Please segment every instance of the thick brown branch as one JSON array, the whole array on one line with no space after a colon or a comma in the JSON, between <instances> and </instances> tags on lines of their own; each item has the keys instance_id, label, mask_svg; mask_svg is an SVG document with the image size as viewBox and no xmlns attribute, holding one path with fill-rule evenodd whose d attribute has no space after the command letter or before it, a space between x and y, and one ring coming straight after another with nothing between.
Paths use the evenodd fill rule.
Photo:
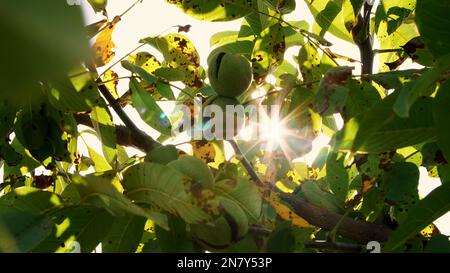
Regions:
<instances>
[{"instance_id":1,"label":"thick brown branch","mask_svg":"<svg viewBox=\"0 0 450 273\"><path fill-rule=\"evenodd\" d=\"M112 95L108 88L102 83L101 78L97 79L98 88L100 92L103 96L125 125L128 132L122 131L123 134L119 136L119 130L118 133L118 138L124 137L120 140L130 139L131 145L137 147L138 145L140 149L148 153L156 147L162 145L147 134L138 128L125 112ZM89 71L96 74L97 72L93 64L88 66Z\"/></svg>"},{"instance_id":2,"label":"thick brown branch","mask_svg":"<svg viewBox=\"0 0 450 273\"><path fill-rule=\"evenodd\" d=\"M377 241L381 242L387 240L391 232L391 230L385 226L361 221L357 221L342 215L329 211L328 210L311 204L291 194L281 192L280 195L281 199L291 205L295 213L302 217L311 224L330 231L338 225L337 233L345 237L356 241L360 243L366 243L370 241Z\"/></svg>"},{"instance_id":3,"label":"thick brown branch","mask_svg":"<svg viewBox=\"0 0 450 273\"><path fill-rule=\"evenodd\" d=\"M159 145L154 140L144 133L135 134L125 126L119 125L115 125L117 137L117 144L129 147L133 147L142 151L148 153L153 149ZM83 114L76 114L74 116L78 124L83 125L90 127L93 127L93 125L89 115Z\"/></svg>"},{"instance_id":4,"label":"thick brown branch","mask_svg":"<svg viewBox=\"0 0 450 273\"><path fill-rule=\"evenodd\" d=\"M364 6L364 12L363 10L364 15L359 14L357 20L356 26L352 29L353 39L359 49L362 67L361 70L363 75L368 74L372 74L373 70L374 53L372 47L372 39L370 33L370 18L372 6L366 3Z\"/></svg>"},{"instance_id":5,"label":"thick brown branch","mask_svg":"<svg viewBox=\"0 0 450 273\"><path fill-rule=\"evenodd\" d=\"M386 241L390 234L391 230L385 226L361 221L357 221L342 215L329 211L326 209L311 204L295 195L278 191L274 188L271 188L272 191L276 191L279 193L281 199L286 202L292 207L293 211L311 224L326 230L332 230L338 225L336 232L345 237L356 241L360 243L366 243L370 241ZM233 148L238 158L241 162L251 178L258 186L269 188L268 184L263 182L257 174L249 161L245 157L235 141L229 141Z\"/></svg>"}]
</instances>

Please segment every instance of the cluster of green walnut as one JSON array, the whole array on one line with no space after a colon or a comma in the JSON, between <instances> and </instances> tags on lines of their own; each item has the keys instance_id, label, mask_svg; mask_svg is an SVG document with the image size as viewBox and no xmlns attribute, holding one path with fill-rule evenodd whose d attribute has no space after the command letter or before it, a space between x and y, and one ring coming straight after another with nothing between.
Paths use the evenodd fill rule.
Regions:
<instances>
[{"instance_id":1,"label":"cluster of green walnut","mask_svg":"<svg viewBox=\"0 0 450 273\"><path fill-rule=\"evenodd\" d=\"M215 98L211 101L209 105L213 104L218 106L225 112L226 106L230 105L234 106L239 105L238 97L248 90L253 80L253 75L250 63L246 58L238 54L221 52L219 53L214 53L209 62L208 75L211 86L216 92ZM234 242L238 241L244 237L248 232L248 220L246 214L241 207L227 199L221 197L220 201L224 209L223 216L216 219L212 225L195 225L191 226L191 230L198 241L201 244L207 249L214 250L218 250L226 248Z\"/></svg>"},{"instance_id":2,"label":"cluster of green walnut","mask_svg":"<svg viewBox=\"0 0 450 273\"><path fill-rule=\"evenodd\" d=\"M217 105L224 109L225 105L238 105L239 101L235 99L249 89L253 79L253 75L251 66L248 60L244 57L238 54L227 53L225 52L216 53L209 61L208 76L212 87L218 95L218 96L212 103Z\"/></svg>"},{"instance_id":3,"label":"cluster of green walnut","mask_svg":"<svg viewBox=\"0 0 450 273\"><path fill-rule=\"evenodd\" d=\"M226 111L227 106L232 106L234 107L240 104L237 98L247 91L251 85L253 80L253 72L249 61L242 55L224 52L217 53L213 53L209 60L208 67L208 75L210 83L216 94L207 101L207 105L214 105L220 107L223 112L223 131L215 130L216 136L236 135L241 130L237 127L238 119L236 113L231 116ZM234 126L228 126L231 119L234 119ZM208 119L203 121L207 123ZM242 120L240 124L242 128Z\"/></svg>"}]
</instances>

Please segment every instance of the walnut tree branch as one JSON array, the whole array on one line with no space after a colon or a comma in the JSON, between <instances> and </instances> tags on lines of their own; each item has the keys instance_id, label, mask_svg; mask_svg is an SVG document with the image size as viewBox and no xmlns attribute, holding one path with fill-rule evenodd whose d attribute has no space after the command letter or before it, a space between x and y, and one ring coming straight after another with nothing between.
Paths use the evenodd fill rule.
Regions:
<instances>
[{"instance_id":1,"label":"walnut tree branch","mask_svg":"<svg viewBox=\"0 0 450 273\"><path fill-rule=\"evenodd\" d=\"M253 181L259 186L270 189L272 191L277 191L281 199L290 205L295 213L302 217L311 224L326 230L332 230L338 225L336 232L345 237L356 241L360 243L366 243L370 241L386 241L391 233L391 230L385 226L362 221L358 221L320 207L311 204L295 195L279 191L276 187L271 187L266 183L264 183L258 175L249 161L245 157L235 141L229 141L237 156Z\"/></svg>"},{"instance_id":2,"label":"walnut tree branch","mask_svg":"<svg viewBox=\"0 0 450 273\"><path fill-rule=\"evenodd\" d=\"M124 135L120 136L131 139L134 146L138 145L141 150L148 152L161 145L161 144L152 138L147 134L138 128L135 124L125 112L123 108L120 106L106 86L102 83L101 79L97 79L98 89L102 95L106 100L111 108L113 109L124 124L126 128L129 132L125 133L123 130ZM88 70L92 73L98 74L93 64L88 65Z\"/></svg>"},{"instance_id":3,"label":"walnut tree branch","mask_svg":"<svg viewBox=\"0 0 450 273\"><path fill-rule=\"evenodd\" d=\"M149 153L154 148L159 145L151 138L148 135L139 133L139 134L134 133L125 126L121 125L117 125L115 126L117 138L117 144L129 147L133 147L144 152ZM93 128L92 119L86 114L77 114L73 116L78 124L87 126Z\"/></svg>"},{"instance_id":4,"label":"walnut tree branch","mask_svg":"<svg viewBox=\"0 0 450 273\"><path fill-rule=\"evenodd\" d=\"M366 3L364 5L363 15L359 14L357 18L357 22L355 26L352 30L353 39L359 49L360 53L361 62L362 66L361 71L362 74L372 74L373 70L374 54L372 47L372 38L370 34L370 18L372 7L373 6Z\"/></svg>"}]
</instances>

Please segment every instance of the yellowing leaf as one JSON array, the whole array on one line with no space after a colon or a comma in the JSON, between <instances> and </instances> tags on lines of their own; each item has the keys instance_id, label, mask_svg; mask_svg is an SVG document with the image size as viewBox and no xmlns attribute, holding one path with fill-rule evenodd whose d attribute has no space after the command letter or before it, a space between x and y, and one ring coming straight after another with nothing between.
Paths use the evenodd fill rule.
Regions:
<instances>
[{"instance_id":1,"label":"yellowing leaf","mask_svg":"<svg viewBox=\"0 0 450 273\"><path fill-rule=\"evenodd\" d=\"M280 218L286 221L291 221L293 225L297 226L298 227L311 227L311 224L306 221L306 220L299 216L287 206L281 203L278 194L260 188L260 190L263 194L262 195L266 201L272 205Z\"/></svg>"},{"instance_id":2,"label":"yellowing leaf","mask_svg":"<svg viewBox=\"0 0 450 273\"><path fill-rule=\"evenodd\" d=\"M156 57L151 54L147 52L139 52L139 53L132 55L128 58L128 61L132 63L141 67L151 75L155 75L155 71L163 66L161 64Z\"/></svg>"},{"instance_id":3,"label":"yellowing leaf","mask_svg":"<svg viewBox=\"0 0 450 273\"><path fill-rule=\"evenodd\" d=\"M251 59L252 63L254 78L257 83L262 83L271 70L275 68L282 63L284 58L284 54L286 50L285 38L282 25L277 22L266 29L261 33L261 37L257 39L255 43L255 47Z\"/></svg>"},{"instance_id":4,"label":"yellowing leaf","mask_svg":"<svg viewBox=\"0 0 450 273\"><path fill-rule=\"evenodd\" d=\"M128 61L138 66L142 67L145 71L154 76L155 76L155 71L160 68L162 67L162 65L158 59L153 55L147 52L139 52L139 53L132 55L128 58ZM141 84L144 89L150 93L150 94L155 95L155 99L159 99L163 96L160 96L157 92L157 85L153 83L149 84L142 80Z\"/></svg>"},{"instance_id":5,"label":"yellowing leaf","mask_svg":"<svg viewBox=\"0 0 450 273\"><path fill-rule=\"evenodd\" d=\"M216 152L213 144L205 140L201 140L199 141L192 141L191 143L194 157L195 157L201 160L205 163L207 164L213 162L214 162L215 156L216 156Z\"/></svg>"},{"instance_id":6,"label":"yellowing leaf","mask_svg":"<svg viewBox=\"0 0 450 273\"><path fill-rule=\"evenodd\" d=\"M119 98L118 91L117 92L118 78L119 78L118 74L111 70L107 70L109 71L106 71L103 77L103 81L105 82L105 85L111 93L115 99Z\"/></svg>"},{"instance_id":7,"label":"yellowing leaf","mask_svg":"<svg viewBox=\"0 0 450 273\"><path fill-rule=\"evenodd\" d=\"M115 54L114 50L116 46L112 39L112 35L116 25L120 21L120 17L116 16L109 24L106 28L102 30L97 38L95 44L94 42L93 48L95 52L95 59L97 67L100 67L105 65L111 61L114 58Z\"/></svg>"},{"instance_id":8,"label":"yellowing leaf","mask_svg":"<svg viewBox=\"0 0 450 273\"><path fill-rule=\"evenodd\" d=\"M438 234L439 234L439 230L437 228L434 224L430 224L420 232L424 237L429 238L430 238Z\"/></svg>"},{"instance_id":9,"label":"yellowing leaf","mask_svg":"<svg viewBox=\"0 0 450 273\"><path fill-rule=\"evenodd\" d=\"M198 53L192 42L185 36L178 34L170 34L162 37L150 37L142 40L141 42L147 43L160 51L163 55L169 68L180 68L183 73L184 71L185 77L183 83L190 87L200 88L203 84L201 79L200 70L200 58Z\"/></svg>"}]
</instances>

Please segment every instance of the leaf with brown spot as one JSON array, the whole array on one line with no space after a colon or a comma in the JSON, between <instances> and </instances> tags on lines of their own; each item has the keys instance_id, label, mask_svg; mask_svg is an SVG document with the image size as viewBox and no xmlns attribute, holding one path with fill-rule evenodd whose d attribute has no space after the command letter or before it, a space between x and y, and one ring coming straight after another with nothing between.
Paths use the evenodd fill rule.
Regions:
<instances>
[{"instance_id":1,"label":"leaf with brown spot","mask_svg":"<svg viewBox=\"0 0 450 273\"><path fill-rule=\"evenodd\" d=\"M193 155L197 158L201 160L205 163L207 164L214 161L216 153L215 149L212 143L209 142L205 140L201 140L199 141L192 141L191 143L193 151Z\"/></svg>"},{"instance_id":2,"label":"leaf with brown spot","mask_svg":"<svg viewBox=\"0 0 450 273\"><path fill-rule=\"evenodd\" d=\"M180 34L171 34L161 37L149 37L141 40L142 43L146 43L154 47L162 53L169 68L179 68L184 72L186 77L183 83L192 88L199 88L203 86L200 68L200 57L193 43L186 37Z\"/></svg>"},{"instance_id":3,"label":"leaf with brown spot","mask_svg":"<svg viewBox=\"0 0 450 273\"><path fill-rule=\"evenodd\" d=\"M188 223L195 224L210 222L221 213L221 207L219 202L212 191L205 188L199 183L195 182L172 167L147 162L133 166L126 170L123 176L123 186L125 190L125 195L134 201L158 207L165 211L171 213L180 217Z\"/></svg>"},{"instance_id":4,"label":"leaf with brown spot","mask_svg":"<svg viewBox=\"0 0 450 273\"><path fill-rule=\"evenodd\" d=\"M133 55L128 56L128 61L133 64L139 66L151 75L156 76L154 72L162 67L161 62L153 55L147 52L140 52ZM141 81L141 86L148 92L153 95L156 100L162 99L162 95L157 92L157 84L154 83L150 84L144 81Z\"/></svg>"},{"instance_id":5,"label":"leaf with brown spot","mask_svg":"<svg viewBox=\"0 0 450 273\"><path fill-rule=\"evenodd\" d=\"M310 224L304 219L298 215L294 212L288 206L281 203L280 199L278 194L267 190L262 188L259 188L260 192L263 192L262 196L264 200L271 204L272 206L276 211L278 216L282 219L286 221L291 221L293 225L297 226L298 227L311 227L311 224Z\"/></svg>"},{"instance_id":6,"label":"leaf with brown spot","mask_svg":"<svg viewBox=\"0 0 450 273\"><path fill-rule=\"evenodd\" d=\"M92 47L95 53L95 62L97 67L102 67L108 63L114 58L115 54L114 50L116 46L112 39L112 35L116 25L120 21L120 17L116 16L108 25L106 28L101 31L96 40L96 41Z\"/></svg>"},{"instance_id":7,"label":"leaf with brown spot","mask_svg":"<svg viewBox=\"0 0 450 273\"><path fill-rule=\"evenodd\" d=\"M284 54L286 50L286 45L284 31L280 22L276 22L264 30L256 41L251 60L252 64L255 81L258 83L262 83L271 70L275 68L283 62L284 58Z\"/></svg>"},{"instance_id":8,"label":"leaf with brown spot","mask_svg":"<svg viewBox=\"0 0 450 273\"><path fill-rule=\"evenodd\" d=\"M109 71L106 71L103 77L103 82L105 82L105 85L111 93L115 99L118 99L119 97L117 87L119 81L118 80L119 77L117 73L111 70L107 70Z\"/></svg>"}]
</instances>

